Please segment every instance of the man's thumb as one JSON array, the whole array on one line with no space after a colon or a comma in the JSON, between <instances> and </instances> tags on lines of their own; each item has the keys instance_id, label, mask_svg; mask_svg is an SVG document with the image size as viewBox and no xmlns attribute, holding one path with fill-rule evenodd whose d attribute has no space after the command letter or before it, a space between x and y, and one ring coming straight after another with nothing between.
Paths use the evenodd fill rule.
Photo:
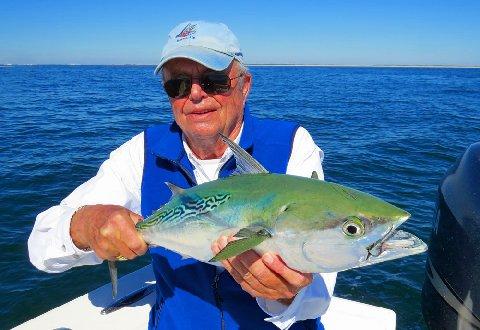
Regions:
<instances>
[{"instance_id":1,"label":"man's thumb","mask_svg":"<svg viewBox=\"0 0 480 330\"><path fill-rule=\"evenodd\" d=\"M136 224L144 219L143 218L142 216L130 211L129 214L129 215L131 219L134 223L135 224Z\"/></svg>"}]
</instances>

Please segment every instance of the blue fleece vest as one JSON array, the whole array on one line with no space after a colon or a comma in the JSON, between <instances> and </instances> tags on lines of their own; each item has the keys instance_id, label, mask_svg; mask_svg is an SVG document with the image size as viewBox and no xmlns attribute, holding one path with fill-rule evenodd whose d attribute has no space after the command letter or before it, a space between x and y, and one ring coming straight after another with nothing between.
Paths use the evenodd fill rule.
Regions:
<instances>
[{"instance_id":1,"label":"blue fleece vest","mask_svg":"<svg viewBox=\"0 0 480 330\"><path fill-rule=\"evenodd\" d=\"M219 274L215 266L199 262L194 259L184 259L178 254L161 247L149 248L157 284L157 300L150 313L149 329L277 329L272 323L263 321L269 316L262 311L254 299L241 288L225 270ZM142 197L142 214L145 218L169 200L172 194L164 182L168 181L180 187L187 188L196 184L192 166L183 148L181 132L178 126L174 123L170 125L160 125L149 127L145 132L145 160L141 191ZM251 117L246 107L244 115L244 125L240 145L250 153L270 172L285 173L291 152L293 138L298 126L288 122L259 119ZM290 329L314 329L323 328L319 320L308 320L296 323ZM235 161L233 157L221 168L220 177L226 177L235 170Z\"/></svg>"}]
</instances>

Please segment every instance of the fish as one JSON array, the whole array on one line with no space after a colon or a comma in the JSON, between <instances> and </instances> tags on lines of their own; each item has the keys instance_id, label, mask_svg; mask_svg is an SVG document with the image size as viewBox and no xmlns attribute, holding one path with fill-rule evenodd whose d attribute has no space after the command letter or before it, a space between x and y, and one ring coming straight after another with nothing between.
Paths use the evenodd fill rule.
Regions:
<instances>
[{"instance_id":1,"label":"fish","mask_svg":"<svg viewBox=\"0 0 480 330\"><path fill-rule=\"evenodd\" d=\"M234 175L208 182L186 189L177 186L171 183L166 183L172 192L171 199L146 219L136 224L136 228L148 245L164 247L189 258L194 258L202 262L218 265L220 261L233 257L251 249L261 254L268 252L279 255L288 267L304 273L320 273L337 272L379 263L424 252L428 247L420 238L397 228L411 216L408 212L375 196L337 183L319 180L315 171L310 178L282 174L270 173L246 151L225 136L220 136L233 152L237 165ZM217 254L213 255L211 244L222 236L232 236L236 239L231 241ZM117 282L112 276L112 284Z\"/></svg>"}]
</instances>

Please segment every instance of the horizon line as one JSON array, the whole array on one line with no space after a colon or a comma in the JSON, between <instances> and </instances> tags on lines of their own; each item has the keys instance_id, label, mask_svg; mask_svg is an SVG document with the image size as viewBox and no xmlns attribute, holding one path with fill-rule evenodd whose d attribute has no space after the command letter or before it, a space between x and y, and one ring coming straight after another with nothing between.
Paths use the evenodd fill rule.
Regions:
<instances>
[{"instance_id":1,"label":"horizon line","mask_svg":"<svg viewBox=\"0 0 480 330\"><path fill-rule=\"evenodd\" d=\"M464 65L422 64L373 64L369 65L365 64L302 64L280 63L247 63L246 67L259 67L263 66L276 67L361 67L384 68L454 68L479 69L480 65ZM133 63L117 64L89 64L67 63L69 64L51 63L34 64L26 63L18 64L6 63L0 63L0 67L21 66L154 66L158 64L137 64Z\"/></svg>"}]
</instances>

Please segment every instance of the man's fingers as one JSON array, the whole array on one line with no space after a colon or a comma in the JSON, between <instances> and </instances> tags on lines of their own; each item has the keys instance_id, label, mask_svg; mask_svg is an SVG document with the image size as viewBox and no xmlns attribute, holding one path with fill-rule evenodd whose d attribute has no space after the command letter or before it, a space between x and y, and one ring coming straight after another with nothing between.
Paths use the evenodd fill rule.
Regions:
<instances>
[{"instance_id":1,"label":"man's fingers","mask_svg":"<svg viewBox=\"0 0 480 330\"><path fill-rule=\"evenodd\" d=\"M126 258L130 260L133 259L138 256L135 252L130 249L125 243L119 240L115 240L117 241L112 242L112 244L116 249L118 252L118 254L114 256L116 257L121 256Z\"/></svg>"},{"instance_id":2,"label":"man's fingers","mask_svg":"<svg viewBox=\"0 0 480 330\"><path fill-rule=\"evenodd\" d=\"M114 228L113 228L110 226L104 226L100 228L99 231L100 236L104 238L105 239L109 239L109 238L113 233L114 235Z\"/></svg>"},{"instance_id":3,"label":"man's fingers","mask_svg":"<svg viewBox=\"0 0 480 330\"><path fill-rule=\"evenodd\" d=\"M128 259L132 259L140 255L143 255L147 250L147 246L135 228L135 222L141 220L141 217L130 211L125 209L120 209L113 212L98 230L97 234L94 234L94 243L92 247L99 257L103 259L113 260L120 255Z\"/></svg>"},{"instance_id":4,"label":"man's fingers","mask_svg":"<svg viewBox=\"0 0 480 330\"><path fill-rule=\"evenodd\" d=\"M237 257L233 257L222 261L221 262L225 269L230 273L237 283L239 283L244 291L248 292L251 296L264 296L258 290L253 287L249 280L249 275L251 275L248 270L243 267L240 262L237 262L236 267L234 264ZM219 239L212 244L212 250L214 254L218 253L234 238L225 236L221 236ZM257 287L259 284L257 282Z\"/></svg>"},{"instance_id":5,"label":"man's fingers","mask_svg":"<svg viewBox=\"0 0 480 330\"><path fill-rule=\"evenodd\" d=\"M238 256L229 259L229 261L238 275L236 279L247 283L256 291L260 293L265 297L269 297L270 299L280 297L280 290L282 286L285 287L279 280L279 287L272 285L265 285L271 282L277 282L274 280L272 281L272 277L278 277L264 266L260 256L253 251L247 251ZM265 272L259 271L262 266ZM252 265L257 264L255 267Z\"/></svg>"},{"instance_id":6,"label":"man's fingers","mask_svg":"<svg viewBox=\"0 0 480 330\"><path fill-rule=\"evenodd\" d=\"M246 291L252 295L269 299L292 299L299 290L311 282L310 274L303 274L287 267L283 261L277 256L270 254L266 254L263 259L254 250L249 250L239 255L222 261L222 264L232 276L242 287ZM230 242L238 238L222 236L216 241L212 243L212 250L215 255L219 252Z\"/></svg>"},{"instance_id":7,"label":"man's fingers","mask_svg":"<svg viewBox=\"0 0 480 330\"><path fill-rule=\"evenodd\" d=\"M292 292L288 282L284 280L266 266L261 257L253 250L249 250L235 257L230 259L230 262L236 270L241 273L246 280L251 276L254 279L249 279L249 282L256 288L258 286L263 288L262 291L267 291L271 292L274 291L281 292L289 296L297 292ZM227 238L223 236L220 241L220 246L225 246L227 243L237 239L237 238L231 236Z\"/></svg>"},{"instance_id":8,"label":"man's fingers","mask_svg":"<svg viewBox=\"0 0 480 330\"><path fill-rule=\"evenodd\" d=\"M281 260L279 256L269 253L265 253L262 258L266 266L279 275L286 281L291 285L295 287L303 287L311 283L312 279L312 274L302 273L290 268Z\"/></svg>"},{"instance_id":9,"label":"man's fingers","mask_svg":"<svg viewBox=\"0 0 480 330\"><path fill-rule=\"evenodd\" d=\"M289 283L276 273L274 272L266 266L261 256L260 256L254 251L248 251L240 255L242 256L237 260L242 263L242 264L261 284L267 288L274 288L275 291L282 292L288 295L292 291Z\"/></svg>"},{"instance_id":10,"label":"man's fingers","mask_svg":"<svg viewBox=\"0 0 480 330\"><path fill-rule=\"evenodd\" d=\"M132 236L135 236L136 239L133 238L126 241L127 242L127 246L138 256L140 256L146 253L148 249L147 245L139 233L135 232Z\"/></svg>"},{"instance_id":11,"label":"man's fingers","mask_svg":"<svg viewBox=\"0 0 480 330\"><path fill-rule=\"evenodd\" d=\"M219 242L219 244L220 250L224 249L229 242L232 241L232 237L231 236L229 237L225 236L221 236Z\"/></svg>"},{"instance_id":12,"label":"man's fingers","mask_svg":"<svg viewBox=\"0 0 480 330\"><path fill-rule=\"evenodd\" d=\"M90 242L90 246L94 252L95 252L98 257L104 260L111 260L116 256L116 252L109 242L109 241L104 238L100 234L98 235L94 235L91 240Z\"/></svg>"},{"instance_id":13,"label":"man's fingers","mask_svg":"<svg viewBox=\"0 0 480 330\"><path fill-rule=\"evenodd\" d=\"M245 280L245 275L237 270L231 263L228 259L223 261L222 260L222 264L225 268L231 275L234 279L242 288L245 291L254 297L263 297L267 298L270 296L263 291L259 287Z\"/></svg>"},{"instance_id":14,"label":"man's fingers","mask_svg":"<svg viewBox=\"0 0 480 330\"><path fill-rule=\"evenodd\" d=\"M274 276L282 287L286 288L286 285L281 283L281 279L264 265L260 256L254 251L250 250L229 259L222 261L222 264L235 280L236 282L240 284L245 291L252 295L269 299L274 299L283 296L276 288L275 286L267 286L262 282L270 282ZM223 236L213 243L212 248L216 254L230 242L236 240L237 238L230 236L229 237ZM252 265L256 263L256 266L252 269ZM263 275L267 280L261 278Z\"/></svg>"},{"instance_id":15,"label":"man's fingers","mask_svg":"<svg viewBox=\"0 0 480 330\"><path fill-rule=\"evenodd\" d=\"M136 230L134 227L129 227L124 229L121 233L121 240L125 243L127 247L131 250L138 256L145 254L148 248L145 242L141 236Z\"/></svg>"}]
</instances>

